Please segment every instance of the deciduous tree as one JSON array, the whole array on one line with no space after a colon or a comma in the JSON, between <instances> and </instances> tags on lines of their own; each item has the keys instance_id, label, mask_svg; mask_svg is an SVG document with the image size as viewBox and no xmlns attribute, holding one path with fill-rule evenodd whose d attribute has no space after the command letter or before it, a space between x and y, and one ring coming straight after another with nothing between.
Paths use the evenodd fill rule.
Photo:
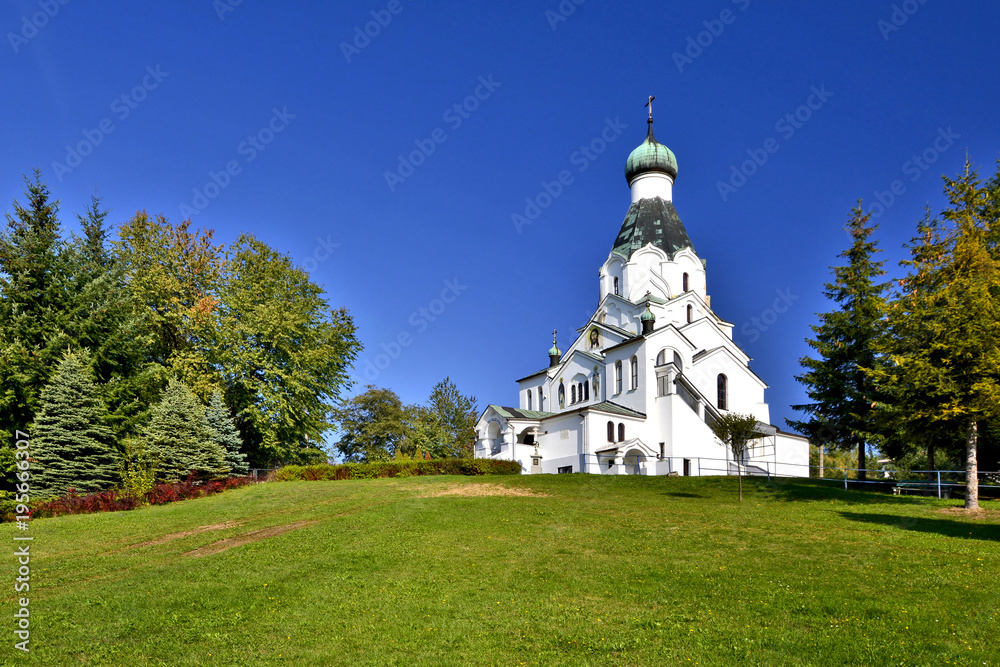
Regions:
<instances>
[{"instance_id":1,"label":"deciduous tree","mask_svg":"<svg viewBox=\"0 0 1000 667\"><path fill-rule=\"evenodd\" d=\"M231 250L220 290L220 325L217 358L224 375L227 403L233 407L250 462L259 465L287 462L310 462L324 457L318 444L331 425L328 417L342 390L350 385L349 370L361 347L356 337L354 321L345 310L332 310L318 285L311 281L307 273L293 265L291 259L251 236L241 236Z\"/></svg>"},{"instance_id":2,"label":"deciduous tree","mask_svg":"<svg viewBox=\"0 0 1000 667\"><path fill-rule=\"evenodd\" d=\"M727 445L732 453L737 466L739 481L739 500L743 501L742 486L742 461L750 442L763 436L759 429L757 419L753 415L734 413L724 413L709 424L717 438Z\"/></svg>"},{"instance_id":3,"label":"deciduous tree","mask_svg":"<svg viewBox=\"0 0 1000 667\"><path fill-rule=\"evenodd\" d=\"M398 395L390 390L368 385L364 393L344 401L331 412L341 435L334 448L345 462L367 462L388 460L392 458L408 434L410 427L407 414Z\"/></svg>"}]
</instances>

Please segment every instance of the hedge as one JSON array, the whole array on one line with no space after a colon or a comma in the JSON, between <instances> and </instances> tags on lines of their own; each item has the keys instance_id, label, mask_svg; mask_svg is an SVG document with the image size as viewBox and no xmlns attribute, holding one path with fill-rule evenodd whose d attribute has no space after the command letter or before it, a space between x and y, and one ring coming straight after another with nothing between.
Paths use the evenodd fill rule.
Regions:
<instances>
[{"instance_id":1,"label":"hedge","mask_svg":"<svg viewBox=\"0 0 1000 667\"><path fill-rule=\"evenodd\" d=\"M432 460L376 462L372 463L322 464L304 466L288 465L278 470L269 477L276 481L319 481L386 478L432 475L518 475L522 473L521 464L515 461L483 459L436 459Z\"/></svg>"}]
</instances>

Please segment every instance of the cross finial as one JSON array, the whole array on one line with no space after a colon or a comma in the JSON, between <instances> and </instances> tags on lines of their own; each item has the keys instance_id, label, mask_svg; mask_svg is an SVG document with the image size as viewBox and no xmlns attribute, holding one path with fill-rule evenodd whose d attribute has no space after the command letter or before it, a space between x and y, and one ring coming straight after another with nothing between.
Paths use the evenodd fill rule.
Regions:
<instances>
[{"instance_id":1,"label":"cross finial","mask_svg":"<svg viewBox=\"0 0 1000 667\"><path fill-rule=\"evenodd\" d=\"M653 118L652 102L655 100L655 96L649 96L647 104L645 106L649 108L649 122L652 122Z\"/></svg>"},{"instance_id":2,"label":"cross finial","mask_svg":"<svg viewBox=\"0 0 1000 667\"><path fill-rule=\"evenodd\" d=\"M557 330L554 329L553 332L553 344L556 344L557 338Z\"/></svg>"}]
</instances>

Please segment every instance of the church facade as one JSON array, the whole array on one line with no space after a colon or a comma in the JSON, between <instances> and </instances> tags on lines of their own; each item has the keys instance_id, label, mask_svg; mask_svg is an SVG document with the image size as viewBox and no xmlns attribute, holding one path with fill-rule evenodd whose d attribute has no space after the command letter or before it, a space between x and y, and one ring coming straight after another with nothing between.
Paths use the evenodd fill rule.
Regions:
<instances>
[{"instance_id":1,"label":"church facade","mask_svg":"<svg viewBox=\"0 0 1000 667\"><path fill-rule=\"evenodd\" d=\"M600 305L565 352L558 348L554 333L548 367L520 379L518 407L488 406L478 421L475 457L520 461L523 473L555 473L716 475L737 473L808 477L808 440L771 425L768 405L764 399L765 382L749 368L749 358L732 340L733 325L714 313L706 287L706 271L673 205L672 192L677 173L675 154L654 138L651 111L647 138L627 159L625 173L632 201L613 246L599 273ZM725 412L755 415L763 437L753 442L744 459L736 462L729 451L715 436L709 424Z\"/></svg>"}]
</instances>

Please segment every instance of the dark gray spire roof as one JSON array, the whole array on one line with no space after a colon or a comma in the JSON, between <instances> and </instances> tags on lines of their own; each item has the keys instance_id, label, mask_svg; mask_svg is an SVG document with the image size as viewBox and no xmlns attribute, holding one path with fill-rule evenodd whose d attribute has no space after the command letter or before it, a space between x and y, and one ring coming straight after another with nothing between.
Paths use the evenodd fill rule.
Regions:
<instances>
[{"instance_id":1,"label":"dark gray spire roof","mask_svg":"<svg viewBox=\"0 0 1000 667\"><path fill-rule=\"evenodd\" d=\"M672 259L675 253L686 247L694 248L683 224L672 203L659 197L642 199L630 206L613 247L612 251L626 259L630 259L633 253L649 243L663 250Z\"/></svg>"}]
</instances>

